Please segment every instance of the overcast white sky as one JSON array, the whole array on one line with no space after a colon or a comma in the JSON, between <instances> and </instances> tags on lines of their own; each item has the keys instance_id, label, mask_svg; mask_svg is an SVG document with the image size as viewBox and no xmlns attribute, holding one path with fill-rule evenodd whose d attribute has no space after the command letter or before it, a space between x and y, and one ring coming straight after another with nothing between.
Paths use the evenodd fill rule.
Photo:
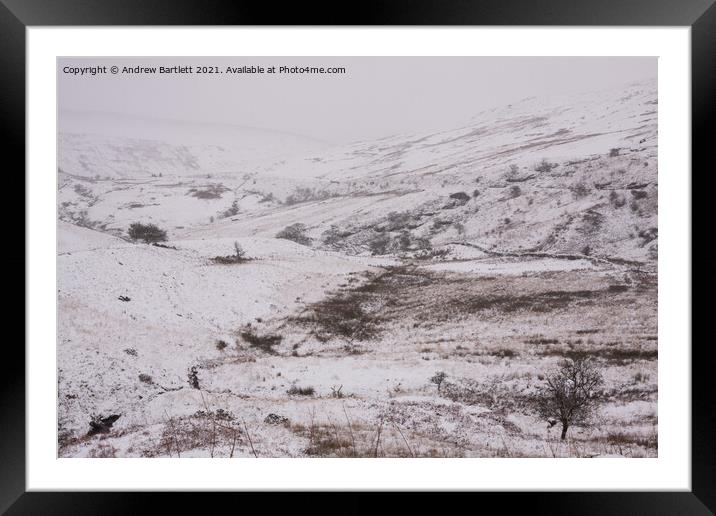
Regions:
<instances>
[{"instance_id":1,"label":"overcast white sky","mask_svg":"<svg viewBox=\"0 0 716 516\"><path fill-rule=\"evenodd\" d=\"M652 57L340 57L175 58L58 58L58 82L59 126L62 131L62 111L108 112L141 117L228 124L286 131L336 143L380 137L403 132L416 132L457 126L484 109L507 104L529 96L548 97L609 88L657 76L657 59ZM62 73L65 66L155 66L192 65L234 67L246 65L277 66L344 66L348 72L340 75L231 74L151 75L112 75L78 76Z\"/></svg>"}]
</instances>

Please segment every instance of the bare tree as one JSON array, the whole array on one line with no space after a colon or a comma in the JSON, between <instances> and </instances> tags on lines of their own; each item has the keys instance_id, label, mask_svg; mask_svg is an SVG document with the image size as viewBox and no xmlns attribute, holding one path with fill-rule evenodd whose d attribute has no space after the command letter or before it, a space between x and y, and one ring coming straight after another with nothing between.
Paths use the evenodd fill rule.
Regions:
<instances>
[{"instance_id":1,"label":"bare tree","mask_svg":"<svg viewBox=\"0 0 716 516\"><path fill-rule=\"evenodd\" d=\"M568 429L571 425L587 425L601 396L599 388L603 383L603 379L593 360L589 358L575 358L574 360L568 359L562 362L559 369L548 375L545 380L546 384L540 387L537 397L537 410L539 414L553 424L559 421L562 425L561 440L565 440Z\"/></svg>"},{"instance_id":2,"label":"bare tree","mask_svg":"<svg viewBox=\"0 0 716 516\"><path fill-rule=\"evenodd\" d=\"M235 241L234 243L235 253L235 258L237 263L243 261L246 257L244 249L241 247L239 243Z\"/></svg>"},{"instance_id":3,"label":"bare tree","mask_svg":"<svg viewBox=\"0 0 716 516\"><path fill-rule=\"evenodd\" d=\"M440 372L436 372L434 376L430 378L430 382L435 384L437 385L438 395L440 392L441 386L447 377L446 373L442 371L438 371Z\"/></svg>"}]
</instances>

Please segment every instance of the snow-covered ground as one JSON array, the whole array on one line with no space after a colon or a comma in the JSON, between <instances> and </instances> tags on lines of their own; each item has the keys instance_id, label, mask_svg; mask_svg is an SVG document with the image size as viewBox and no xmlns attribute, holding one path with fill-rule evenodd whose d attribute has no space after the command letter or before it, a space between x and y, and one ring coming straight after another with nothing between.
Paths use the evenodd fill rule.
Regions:
<instances>
[{"instance_id":1,"label":"snow-covered ground","mask_svg":"<svg viewBox=\"0 0 716 516\"><path fill-rule=\"evenodd\" d=\"M59 455L68 457L141 456L622 456L657 456L657 110L655 80L573 99L533 99L475 115L463 127L434 134L404 135L335 147L293 135L240 128L202 128L206 143L182 144L187 127L166 127L166 140L120 137L103 115L69 115L59 136L58 243L58 315ZM566 440L535 411L535 393L564 358L592 356L605 379L593 424L572 426ZM157 246L129 240L127 230L131 222L152 223L167 231L168 240ZM213 259L232 255L236 243L247 253L238 264ZM438 371L446 374L440 386L431 380Z\"/></svg>"},{"instance_id":2,"label":"snow-covered ground","mask_svg":"<svg viewBox=\"0 0 716 516\"><path fill-rule=\"evenodd\" d=\"M582 259L568 261L546 258L535 258L509 261L505 259L469 260L446 262L432 264L426 267L434 271L441 271L471 273L487 275L492 274L519 274L542 271L567 271L589 269L594 266L590 261Z\"/></svg>"}]
</instances>

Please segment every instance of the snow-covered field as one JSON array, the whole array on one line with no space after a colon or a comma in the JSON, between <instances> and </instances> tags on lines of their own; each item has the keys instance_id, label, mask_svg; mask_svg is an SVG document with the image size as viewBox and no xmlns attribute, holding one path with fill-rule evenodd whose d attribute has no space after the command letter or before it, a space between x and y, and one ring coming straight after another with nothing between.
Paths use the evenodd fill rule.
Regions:
<instances>
[{"instance_id":1,"label":"snow-covered field","mask_svg":"<svg viewBox=\"0 0 716 516\"><path fill-rule=\"evenodd\" d=\"M475 115L462 127L434 134L403 135L335 147L293 135L237 128L203 128L207 143L182 144L182 127L167 128L166 141L143 139L140 129L129 139L107 131L106 119L75 114L59 136L58 207L58 454L63 457L290 456L590 457L595 456L653 457L657 455L657 98L655 80L570 99L532 99ZM535 409L535 395L563 359L590 356L604 378L591 423L571 426L565 440ZM157 246L130 240L126 231L134 221L166 229L168 238ZM237 263L214 258L231 256L237 243L247 254ZM443 371L442 384L432 380Z\"/></svg>"}]
</instances>

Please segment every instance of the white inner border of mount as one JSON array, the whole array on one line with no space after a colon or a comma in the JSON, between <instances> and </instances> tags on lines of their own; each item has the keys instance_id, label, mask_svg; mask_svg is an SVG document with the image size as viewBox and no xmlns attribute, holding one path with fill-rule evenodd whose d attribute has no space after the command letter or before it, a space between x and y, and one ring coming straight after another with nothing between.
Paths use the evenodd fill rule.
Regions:
<instances>
[{"instance_id":1,"label":"white inner border of mount","mask_svg":"<svg viewBox=\"0 0 716 516\"><path fill-rule=\"evenodd\" d=\"M27 226L28 230L27 323L27 490L261 490L346 489L395 490L690 490L691 422L690 362L691 352L690 303L691 259L690 184L691 168L690 27L557 28L421 27L407 28L220 28L36 27L27 29ZM659 257L658 458L644 459L599 458L595 459L508 458L464 459L119 459L112 460L57 458L56 387L56 60L58 56L242 56L658 56L659 197Z\"/></svg>"}]
</instances>

